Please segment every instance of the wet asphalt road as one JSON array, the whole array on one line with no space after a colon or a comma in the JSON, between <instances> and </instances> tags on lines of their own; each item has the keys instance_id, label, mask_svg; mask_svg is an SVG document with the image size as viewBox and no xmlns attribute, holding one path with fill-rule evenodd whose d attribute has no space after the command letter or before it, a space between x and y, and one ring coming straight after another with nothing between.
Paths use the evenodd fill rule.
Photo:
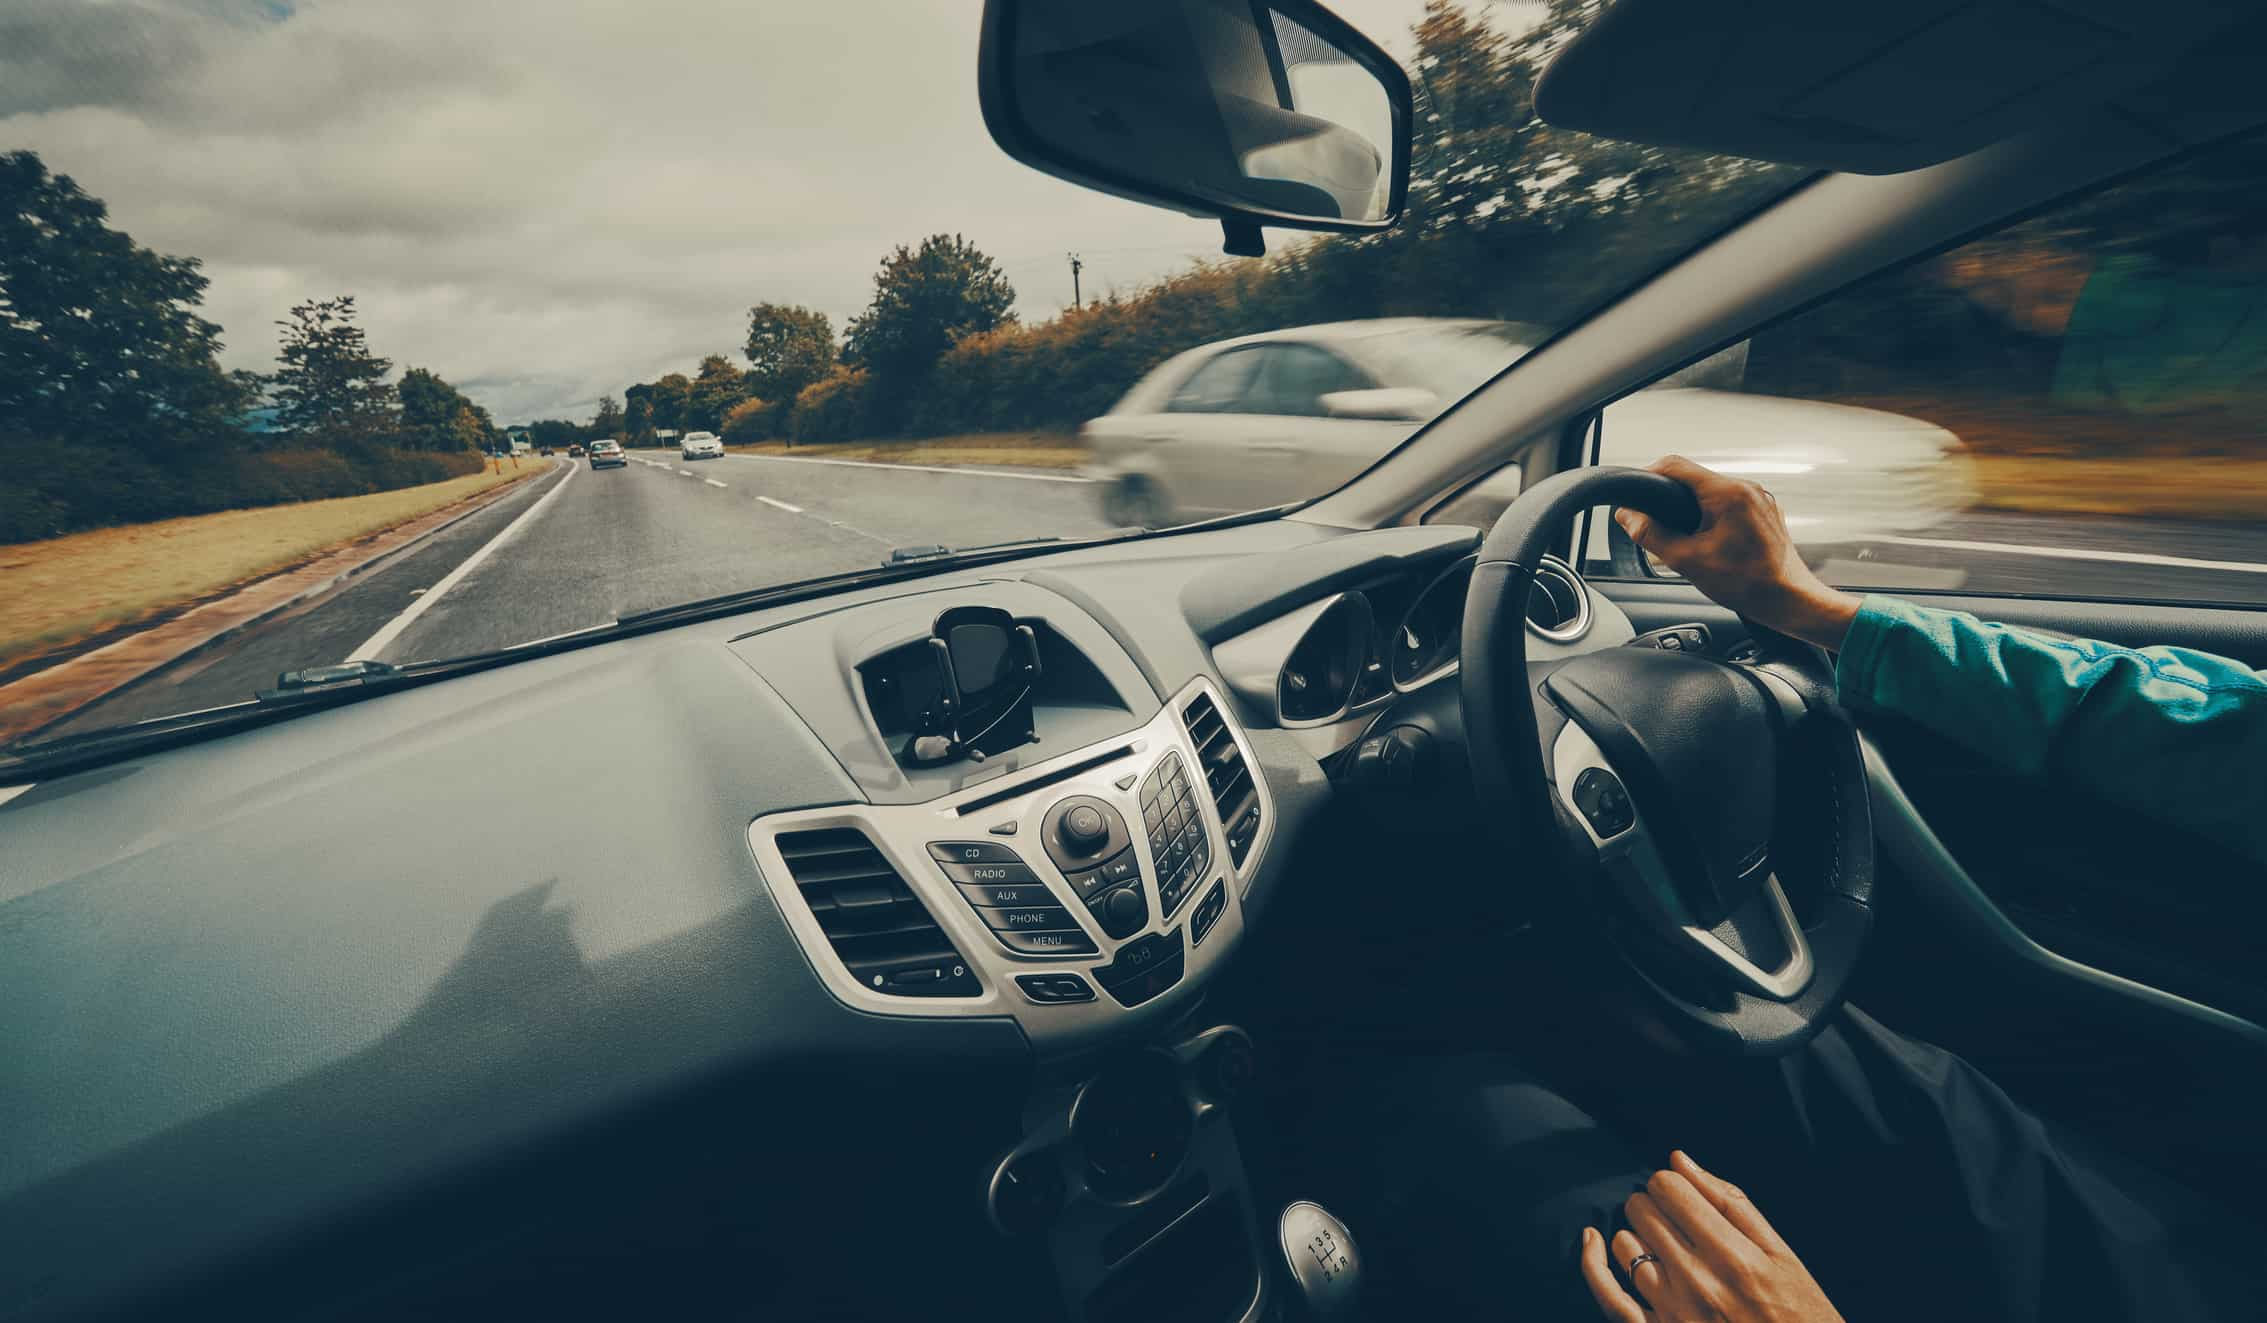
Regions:
<instances>
[{"instance_id":1,"label":"wet asphalt road","mask_svg":"<svg viewBox=\"0 0 2267 1323\"><path fill-rule=\"evenodd\" d=\"M752 587L879 565L893 548L929 544L961 546L1051 534L1072 536L1107 531L1093 485L1059 474L953 471L738 455L685 464L671 452L632 452L628 467L595 471L570 461L346 584L121 689L42 734L52 736L241 701L285 670L371 655L396 664L494 650L611 622L619 616ZM1877 586L2245 602L2267 598L2267 526L1975 512L1903 537L1825 553L1830 579Z\"/></svg>"}]
</instances>

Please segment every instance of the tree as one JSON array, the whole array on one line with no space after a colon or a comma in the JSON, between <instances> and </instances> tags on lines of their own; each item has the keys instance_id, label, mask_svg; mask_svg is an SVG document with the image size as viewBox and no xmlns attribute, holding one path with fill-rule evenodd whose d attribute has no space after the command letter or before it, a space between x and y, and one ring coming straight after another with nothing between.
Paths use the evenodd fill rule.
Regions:
<instances>
[{"instance_id":1,"label":"tree","mask_svg":"<svg viewBox=\"0 0 2267 1323\"><path fill-rule=\"evenodd\" d=\"M687 430L686 416L691 384L690 380L680 373L669 373L653 384L647 395L649 410L649 424L652 428L681 431Z\"/></svg>"},{"instance_id":2,"label":"tree","mask_svg":"<svg viewBox=\"0 0 2267 1323\"><path fill-rule=\"evenodd\" d=\"M240 418L254 402L249 379L219 367L220 327L195 314L208 284L196 259L159 255L106 224L107 208L65 175L51 175L34 151L0 153L0 422L37 437L95 440L147 449L241 438Z\"/></svg>"},{"instance_id":3,"label":"tree","mask_svg":"<svg viewBox=\"0 0 2267 1323\"><path fill-rule=\"evenodd\" d=\"M625 418L622 406L609 394L601 397L594 415L588 427L589 439L620 438L625 431L624 424Z\"/></svg>"},{"instance_id":4,"label":"tree","mask_svg":"<svg viewBox=\"0 0 2267 1323\"><path fill-rule=\"evenodd\" d=\"M688 389L683 425L689 430L716 431L725 413L749 394L749 388L742 372L724 355L714 354L703 357L696 377Z\"/></svg>"},{"instance_id":5,"label":"tree","mask_svg":"<svg viewBox=\"0 0 2267 1323\"><path fill-rule=\"evenodd\" d=\"M446 381L425 368L407 368L396 388L400 409L399 444L408 449L434 451L490 448L496 437L495 427L486 412Z\"/></svg>"},{"instance_id":6,"label":"tree","mask_svg":"<svg viewBox=\"0 0 2267 1323\"><path fill-rule=\"evenodd\" d=\"M582 424L560 419L541 419L527 424L525 428L531 444L540 447L564 449L585 439L587 428Z\"/></svg>"},{"instance_id":7,"label":"tree","mask_svg":"<svg viewBox=\"0 0 2267 1323\"><path fill-rule=\"evenodd\" d=\"M901 245L883 262L874 279L874 296L867 310L852 320L847 330L844 361L868 369L878 384L873 398L880 407L889 408L922 382L937 359L962 336L988 331L1011 319L1015 292L994 261L958 235L932 235L913 250Z\"/></svg>"},{"instance_id":8,"label":"tree","mask_svg":"<svg viewBox=\"0 0 2267 1323\"><path fill-rule=\"evenodd\" d=\"M750 386L752 393L767 400L789 402L806 386L824 377L834 364L837 350L830 320L824 313L801 306L761 303L750 308L745 354L751 365Z\"/></svg>"},{"instance_id":9,"label":"tree","mask_svg":"<svg viewBox=\"0 0 2267 1323\"><path fill-rule=\"evenodd\" d=\"M281 365L270 381L281 429L303 441L334 446L389 438L397 423L395 391L385 381L391 362L369 353L365 332L353 322L357 314L353 295L304 302L291 309L289 319L276 323L282 330Z\"/></svg>"},{"instance_id":10,"label":"tree","mask_svg":"<svg viewBox=\"0 0 2267 1323\"><path fill-rule=\"evenodd\" d=\"M638 383L624 390L624 444L641 446L650 443L656 424L653 420L652 394L655 387L650 383Z\"/></svg>"},{"instance_id":11,"label":"tree","mask_svg":"<svg viewBox=\"0 0 2267 1323\"><path fill-rule=\"evenodd\" d=\"M751 396L741 401L726 412L718 429L722 439L731 444L751 444L768 439L772 429L773 406L761 398Z\"/></svg>"}]
</instances>

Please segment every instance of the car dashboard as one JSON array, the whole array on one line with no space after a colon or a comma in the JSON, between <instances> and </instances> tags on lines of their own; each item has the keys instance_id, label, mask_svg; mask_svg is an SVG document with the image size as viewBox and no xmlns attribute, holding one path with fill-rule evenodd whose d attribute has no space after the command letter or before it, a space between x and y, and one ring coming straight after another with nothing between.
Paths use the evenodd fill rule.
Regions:
<instances>
[{"instance_id":1,"label":"car dashboard","mask_svg":"<svg viewBox=\"0 0 2267 1323\"><path fill-rule=\"evenodd\" d=\"M499 1235L500 1224L604 1204L604 1172L652 1176L733 1153L749 1212L781 1253L763 1289L785 1315L894 1302L911 1284L854 1270L901 1218L926 1227L907 1261L1019 1283L1026 1316L1255 1318L1268 1291L1257 1197L1224 1117L1254 1059L1247 1035L1208 1014L1207 992L1274 906L1297 903L1296 848L1369 736L1405 720L1454 736L1454 637L1477 534L1462 527L1350 533L1272 522L1080 549L793 603L526 661L37 784L0 805L0 1098L9 1116L0 1155L0 1315L67 1317L202 1305L356 1315L340 1301L419 1299L402 1262ZM1045 664L1032 706L1034 742L998 756L933 766L905 758L906 650L959 605L1001 608L1034 629ZM1627 643L1628 621L1565 570L1572 598L1530 604L1542 650ZM802 1241L826 1213L874 1224L825 1250Z\"/></svg>"}]
</instances>

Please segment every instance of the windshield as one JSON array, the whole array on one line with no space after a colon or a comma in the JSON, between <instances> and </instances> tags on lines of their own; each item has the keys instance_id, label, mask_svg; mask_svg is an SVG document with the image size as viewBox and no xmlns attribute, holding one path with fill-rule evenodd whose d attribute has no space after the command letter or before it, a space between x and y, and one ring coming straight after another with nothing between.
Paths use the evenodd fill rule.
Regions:
<instances>
[{"instance_id":1,"label":"windshield","mask_svg":"<svg viewBox=\"0 0 2267 1323\"><path fill-rule=\"evenodd\" d=\"M1013 163L988 138L977 105L977 0L567 6L422 0L34 1L11 16L0 62L0 593L0 744L13 748L250 700L286 673L367 661L406 666L591 635L635 613L991 544L1123 535L1299 501L1341 485L1524 351L1796 182L1795 171L1598 141L1540 125L1530 107L1536 73L1598 6L1571 1L1341 0L1332 6L1402 60L1420 84L1414 174L1403 223L1377 236L1268 235L1269 256L1226 259L1219 225L1078 188Z\"/></svg>"}]
</instances>

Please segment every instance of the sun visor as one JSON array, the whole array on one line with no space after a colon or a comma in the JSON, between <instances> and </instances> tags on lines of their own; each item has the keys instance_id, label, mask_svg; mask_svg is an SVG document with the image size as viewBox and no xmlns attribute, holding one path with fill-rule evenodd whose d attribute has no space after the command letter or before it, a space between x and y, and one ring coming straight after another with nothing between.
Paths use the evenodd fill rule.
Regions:
<instances>
[{"instance_id":1,"label":"sun visor","mask_svg":"<svg viewBox=\"0 0 2267 1323\"><path fill-rule=\"evenodd\" d=\"M2059 0L2053 5L1945 0L1819 4L1814 0L1696 3L1692 0L1621 0L1559 54L1537 86L1537 110L1546 123L1617 139L1863 174L1894 173L1935 164L2055 120L2071 110L2113 103L2132 93L2157 100L2200 55L2235 44L2258 53L2263 19L2257 0ZM2247 78L2241 95L2258 101L2257 78Z\"/></svg>"}]
</instances>

